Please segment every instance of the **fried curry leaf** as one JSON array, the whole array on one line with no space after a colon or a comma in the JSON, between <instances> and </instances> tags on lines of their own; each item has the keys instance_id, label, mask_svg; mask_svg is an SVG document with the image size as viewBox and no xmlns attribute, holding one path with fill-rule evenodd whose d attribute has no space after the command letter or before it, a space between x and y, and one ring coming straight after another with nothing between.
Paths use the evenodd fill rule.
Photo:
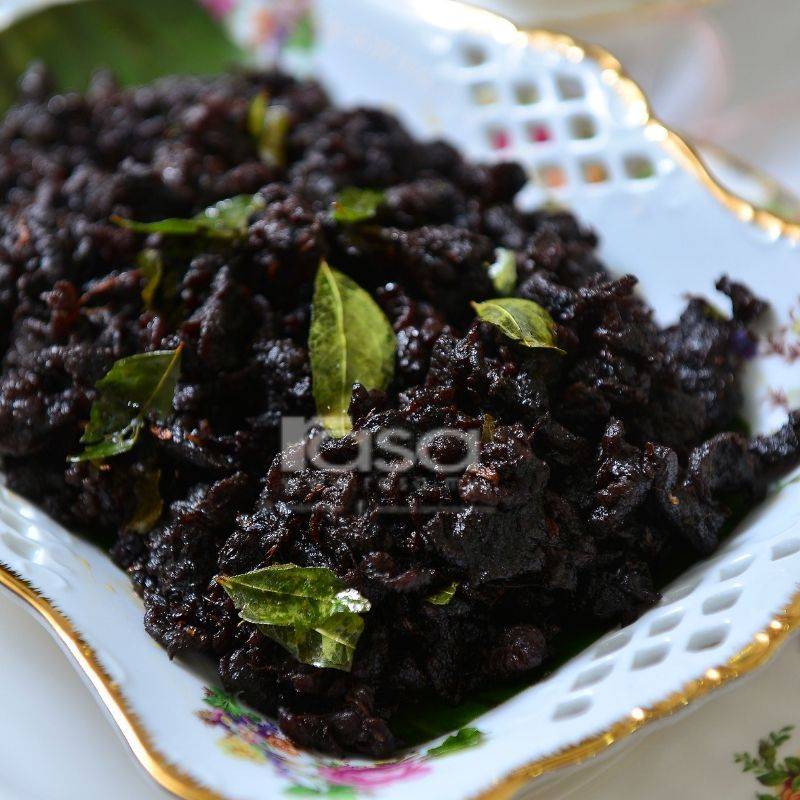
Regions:
<instances>
[{"instance_id":1,"label":"fried curry leaf","mask_svg":"<svg viewBox=\"0 0 800 800\"><path fill-rule=\"evenodd\" d=\"M182 268L176 268L175 264L166 264L162 252L153 248L147 248L138 253L136 265L144 280L141 295L144 308L161 316L173 326L177 326L185 316L185 310L180 298L182 274Z\"/></svg>"},{"instance_id":2,"label":"fried curry leaf","mask_svg":"<svg viewBox=\"0 0 800 800\"><path fill-rule=\"evenodd\" d=\"M357 643L365 624L360 614L369 611L370 603L354 589L350 588L328 568L302 567L292 564L278 564L236 576L220 576L216 579L233 601L242 619L258 626L262 633L277 642L301 662L317 666L349 671Z\"/></svg>"},{"instance_id":3,"label":"fried curry leaf","mask_svg":"<svg viewBox=\"0 0 800 800\"><path fill-rule=\"evenodd\" d=\"M346 435L352 427L348 412L354 382L358 382L369 390L384 390L393 377L396 348L396 339L389 321L372 297L347 276L333 269L323 260L317 274L313 298L309 343L313 393L318 413L329 432L336 438Z\"/></svg>"},{"instance_id":4,"label":"fried curry leaf","mask_svg":"<svg viewBox=\"0 0 800 800\"><path fill-rule=\"evenodd\" d=\"M460 728L458 732L449 736L439 745L428 750L426 755L431 758L436 758L452 754L459 751L477 746L484 741L484 734L476 728L472 727Z\"/></svg>"},{"instance_id":5,"label":"fried curry leaf","mask_svg":"<svg viewBox=\"0 0 800 800\"><path fill-rule=\"evenodd\" d=\"M160 252L150 247L141 251L137 258L137 266L145 280L141 295L145 307L149 310L155 310L155 298L162 281L164 273L164 265Z\"/></svg>"},{"instance_id":6,"label":"fried curry leaf","mask_svg":"<svg viewBox=\"0 0 800 800\"><path fill-rule=\"evenodd\" d=\"M68 459L71 461L100 460L129 451L136 443L148 415L152 414L158 419L166 417L172 409L172 402L180 367L182 345L175 350L154 351L119 359L96 385L98 395L91 407L89 422L80 441L85 445L84 451Z\"/></svg>"},{"instance_id":7,"label":"fried curry leaf","mask_svg":"<svg viewBox=\"0 0 800 800\"><path fill-rule=\"evenodd\" d=\"M281 626L261 625L257 626L261 632L282 646L300 662L323 668L329 668L350 671L358 640L364 628L364 621L359 615L351 613L339 613L312 627L300 626Z\"/></svg>"},{"instance_id":8,"label":"fried curry leaf","mask_svg":"<svg viewBox=\"0 0 800 800\"><path fill-rule=\"evenodd\" d=\"M374 217L378 208L385 199L385 191L367 188L347 187L339 192L334 201L332 208L332 216L336 222L348 224L366 221Z\"/></svg>"},{"instance_id":9,"label":"fried curry leaf","mask_svg":"<svg viewBox=\"0 0 800 800\"><path fill-rule=\"evenodd\" d=\"M431 595L426 598L429 603L436 605L448 605L453 598L456 592L458 586L457 582L454 582L438 592Z\"/></svg>"},{"instance_id":10,"label":"fried curry leaf","mask_svg":"<svg viewBox=\"0 0 800 800\"><path fill-rule=\"evenodd\" d=\"M160 487L161 471L155 467L136 476L133 487L136 503L136 507L133 514L125 525L125 529L142 534L149 532L160 518L163 510L163 500L160 493Z\"/></svg>"},{"instance_id":11,"label":"fried curry leaf","mask_svg":"<svg viewBox=\"0 0 800 800\"><path fill-rule=\"evenodd\" d=\"M492 280L495 290L501 295L509 295L515 291L517 280L517 276L516 257L514 251L506 248L496 248L495 253L495 261L488 268L489 275Z\"/></svg>"},{"instance_id":12,"label":"fried curry leaf","mask_svg":"<svg viewBox=\"0 0 800 800\"><path fill-rule=\"evenodd\" d=\"M284 106L277 104L270 105L267 91L262 91L255 96L250 104L248 112L248 131L254 139L257 145L260 158L267 164L283 167L286 163L286 140L290 123L290 115L288 109Z\"/></svg>"},{"instance_id":13,"label":"fried curry leaf","mask_svg":"<svg viewBox=\"0 0 800 800\"><path fill-rule=\"evenodd\" d=\"M496 429L497 423L495 417L490 413L486 412L483 417L480 440L482 444L488 443L492 438Z\"/></svg>"},{"instance_id":14,"label":"fried curry leaf","mask_svg":"<svg viewBox=\"0 0 800 800\"><path fill-rule=\"evenodd\" d=\"M157 233L180 236L203 236L227 239L240 237L246 234L248 221L253 214L264 208L265 203L261 195L239 195L220 201L194 216L190 218L172 218L151 222L140 222L115 216L111 220L120 226L138 233Z\"/></svg>"},{"instance_id":15,"label":"fried curry leaf","mask_svg":"<svg viewBox=\"0 0 800 800\"><path fill-rule=\"evenodd\" d=\"M545 309L533 301L519 298L497 298L478 303L473 302L472 305L479 319L493 325L510 338L519 342L525 346L533 348L547 348L562 351L556 346L554 333L555 327L553 319Z\"/></svg>"}]
</instances>

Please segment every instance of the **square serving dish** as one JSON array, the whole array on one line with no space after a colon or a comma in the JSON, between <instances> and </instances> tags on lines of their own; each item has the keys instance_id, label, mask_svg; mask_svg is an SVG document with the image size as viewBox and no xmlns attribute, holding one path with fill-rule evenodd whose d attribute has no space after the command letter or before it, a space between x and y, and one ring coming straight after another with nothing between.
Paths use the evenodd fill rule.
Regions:
<instances>
[{"instance_id":1,"label":"square serving dish","mask_svg":"<svg viewBox=\"0 0 800 800\"><path fill-rule=\"evenodd\" d=\"M0 583L43 620L79 669L143 767L162 787L185 799L264 800L284 795L352 798L443 800L506 798L539 774L592 757L657 719L665 718L766 661L800 623L800 482L786 480L740 526L719 552L690 571L665 592L661 603L624 630L613 631L545 679L469 723L480 732L475 746L449 752L438 739L388 762L341 760L298 751L269 720L248 711L217 690L208 666L169 658L143 631L141 604L124 576L98 548L69 533L23 499L0 488ZM519 201L528 208L553 199L567 205L602 236L601 256L615 271L638 274L642 290L662 322L676 318L686 292L712 295L714 280L723 272L746 282L774 308L767 327L773 346L747 366L747 419L756 433L782 424L785 413L776 397L800 406L800 383L793 361L800 352L800 282L799 227L754 207L717 185L687 144L652 116L645 97L609 53L545 31L523 32L503 18L451 0L320 0L313 6L314 48L285 54L292 65L312 67L339 104L381 104L398 113L416 135L446 137L475 159L518 159L532 176ZM245 3L229 19L234 34L252 30ZM295 3L282 20L306 25Z\"/></svg>"}]
</instances>

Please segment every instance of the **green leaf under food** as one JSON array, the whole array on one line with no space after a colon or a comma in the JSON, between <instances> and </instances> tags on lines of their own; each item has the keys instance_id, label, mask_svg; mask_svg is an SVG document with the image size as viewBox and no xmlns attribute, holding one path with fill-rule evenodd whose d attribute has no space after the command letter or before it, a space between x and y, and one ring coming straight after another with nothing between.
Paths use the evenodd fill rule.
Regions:
<instances>
[{"instance_id":1,"label":"green leaf under food","mask_svg":"<svg viewBox=\"0 0 800 800\"><path fill-rule=\"evenodd\" d=\"M432 594L426 598L429 603L436 605L448 605L453 598L456 592L458 586L457 582L453 582L448 586L438 592Z\"/></svg>"},{"instance_id":2,"label":"green leaf under food","mask_svg":"<svg viewBox=\"0 0 800 800\"><path fill-rule=\"evenodd\" d=\"M381 190L353 187L346 187L337 194L332 207L332 217L337 222L347 224L362 222L373 218L376 214L378 208L385 199L385 192Z\"/></svg>"},{"instance_id":3,"label":"green leaf under food","mask_svg":"<svg viewBox=\"0 0 800 800\"><path fill-rule=\"evenodd\" d=\"M419 745L458 729L467 726L483 714L503 703L554 671L574 656L583 651L606 631L602 625L563 638L558 650L559 656L527 678L508 684L501 684L472 694L458 705L454 706L432 695L417 703L401 704L392 720L391 730L410 746Z\"/></svg>"},{"instance_id":4,"label":"green leaf under food","mask_svg":"<svg viewBox=\"0 0 800 800\"><path fill-rule=\"evenodd\" d=\"M57 91L85 89L92 73L99 68L110 68L122 85L137 85L170 74L214 74L247 59L223 29L201 7L197 0L85 0L51 7L27 15L0 33L0 112L12 103L17 95L17 80L31 61L43 60L51 70Z\"/></svg>"},{"instance_id":5,"label":"green leaf under food","mask_svg":"<svg viewBox=\"0 0 800 800\"><path fill-rule=\"evenodd\" d=\"M328 568L302 567L292 564L278 564L236 576L218 576L217 581L232 599L242 619L258 626L265 635L277 642L301 662L319 666L349 671L357 643L365 624L360 615L370 610L369 601L347 585Z\"/></svg>"},{"instance_id":6,"label":"green leaf under food","mask_svg":"<svg viewBox=\"0 0 800 800\"><path fill-rule=\"evenodd\" d=\"M125 529L142 534L149 532L159 520L163 511L163 500L160 493L161 470L154 468L146 471L136 476L133 488L136 501L136 507L132 516L125 525Z\"/></svg>"},{"instance_id":7,"label":"green leaf under food","mask_svg":"<svg viewBox=\"0 0 800 800\"><path fill-rule=\"evenodd\" d=\"M331 267L323 260L317 273L313 298L309 342L313 394L318 414L331 435L338 438L347 434L352 428L348 412L354 382L358 382L368 390L384 390L393 377L396 348L396 339L389 321L372 297L347 276Z\"/></svg>"},{"instance_id":8,"label":"green leaf under food","mask_svg":"<svg viewBox=\"0 0 800 800\"><path fill-rule=\"evenodd\" d=\"M508 337L528 347L552 349L563 352L555 343L555 325L549 313L538 304L530 300L519 298L497 298L478 303L473 302L472 305L479 319L495 326Z\"/></svg>"},{"instance_id":9,"label":"green leaf under food","mask_svg":"<svg viewBox=\"0 0 800 800\"><path fill-rule=\"evenodd\" d=\"M488 267L488 271L493 283L495 289L499 294L504 296L512 294L516 288L517 276L516 256L513 250L498 247L495 251L495 261Z\"/></svg>"},{"instance_id":10,"label":"green leaf under food","mask_svg":"<svg viewBox=\"0 0 800 800\"><path fill-rule=\"evenodd\" d=\"M251 102L248 112L248 130L255 140L257 145L260 158L267 164L278 166L286 166L286 139L290 124L290 117L289 110L284 106L277 104L270 105L267 91L262 91L255 96Z\"/></svg>"},{"instance_id":11,"label":"green leaf under food","mask_svg":"<svg viewBox=\"0 0 800 800\"><path fill-rule=\"evenodd\" d=\"M261 195L240 195L220 201L190 218L171 218L150 222L140 222L115 216L111 218L116 224L138 233L161 233L166 235L187 236L203 235L212 238L230 239L246 235L249 218L258 211L264 208L265 203Z\"/></svg>"},{"instance_id":12,"label":"green leaf under food","mask_svg":"<svg viewBox=\"0 0 800 800\"><path fill-rule=\"evenodd\" d=\"M158 419L164 419L171 411L175 388L180 370L182 345L175 350L154 351L119 359L96 385L98 395L91 407L89 422L80 441L85 445L84 451L68 458L71 462L100 460L129 451L136 443L148 415L152 414Z\"/></svg>"},{"instance_id":13,"label":"green leaf under food","mask_svg":"<svg viewBox=\"0 0 800 800\"><path fill-rule=\"evenodd\" d=\"M473 727L464 727L456 733L449 736L439 745L428 750L426 755L431 758L436 758L452 754L459 751L477 746L483 742L485 737L481 731Z\"/></svg>"}]
</instances>

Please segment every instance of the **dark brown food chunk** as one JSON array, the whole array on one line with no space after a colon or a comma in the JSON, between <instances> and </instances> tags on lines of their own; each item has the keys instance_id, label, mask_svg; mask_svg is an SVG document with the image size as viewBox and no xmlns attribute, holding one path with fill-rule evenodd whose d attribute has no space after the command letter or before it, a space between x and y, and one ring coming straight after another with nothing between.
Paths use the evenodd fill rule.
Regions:
<instances>
[{"instance_id":1,"label":"dark brown food chunk","mask_svg":"<svg viewBox=\"0 0 800 800\"><path fill-rule=\"evenodd\" d=\"M747 509L763 497L769 480L797 463L800 452L800 413L774 434L748 439L737 431L742 402L738 371L756 347L750 326L766 308L746 287L723 276L716 287L731 300L731 318L695 297L674 325L660 330L630 276L611 277L596 257L597 238L566 212L521 213L512 203L526 176L517 165L473 166L444 142L417 143L394 117L373 109L333 109L319 86L275 74L237 74L214 78L170 78L133 90L119 90L108 76L99 76L87 93L48 98L47 75L36 69L23 79L21 99L0 124L0 456L9 484L69 526L113 541L112 555L144 598L146 630L171 653L198 652L217 662L223 683L256 707L274 714L295 742L322 750L388 756L402 744L391 731L394 711L433 694L453 703L492 683L527 677L559 655L571 634L627 622L657 601L664 577L715 549L733 519L732 500ZM393 430L427 446L428 462L417 459L404 472L389 451L376 451L393 469L283 469L280 428L284 418L314 414L308 346L312 285L322 257L373 294L395 330L398 346L395 378L385 393L353 387L354 433L321 446L328 463L345 464L357 454L359 438ZM301 664L251 624L241 623L232 602L213 578L284 562L329 568L371 602L350 673ZM183 344L182 367L171 416L150 428L133 450L104 463L70 463L98 392L94 385L119 357ZM475 318L469 304L495 295L487 269L499 246L516 251L518 294L551 312L563 353L524 348ZM112 214L144 221L193 214L228 196L259 192L264 202L240 238L226 242L137 235L112 223ZM286 166L262 164L247 128L248 103L262 90L290 111ZM376 216L364 224L339 225L329 212L335 193L348 185L386 190ZM166 510L145 535L129 529L136 480L156 474ZM147 244L163 259L163 276L154 300L144 303L138 253ZM458 591L446 605L426 599L455 583Z\"/></svg>"}]
</instances>

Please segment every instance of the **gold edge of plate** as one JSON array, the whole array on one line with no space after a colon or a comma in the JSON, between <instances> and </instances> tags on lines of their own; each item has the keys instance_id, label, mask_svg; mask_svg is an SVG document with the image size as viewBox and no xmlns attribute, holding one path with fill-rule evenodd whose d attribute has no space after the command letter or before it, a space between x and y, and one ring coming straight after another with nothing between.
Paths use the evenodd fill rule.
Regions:
<instances>
[{"instance_id":1,"label":"gold edge of plate","mask_svg":"<svg viewBox=\"0 0 800 800\"><path fill-rule=\"evenodd\" d=\"M583 763L653 722L673 715L717 689L752 672L769 661L787 638L800 629L800 590L797 590L783 611L776 614L766 627L755 634L750 642L724 664L706 670L704 674L650 707L632 709L628 716L600 732L564 749L521 766L495 781L491 787L472 796L472 800L507 800L530 780L559 769ZM698 180L719 202L743 222L755 224L776 239L783 237L795 242L800 238L800 223L758 207L725 187L713 176L694 147L655 116L644 92L626 72L617 58L603 47L582 42L572 36L542 29L519 29L527 38L530 45L541 48L555 50L571 62L578 63L588 59L598 64L603 81L618 94L631 114L679 165Z\"/></svg>"},{"instance_id":2,"label":"gold edge of plate","mask_svg":"<svg viewBox=\"0 0 800 800\"><path fill-rule=\"evenodd\" d=\"M724 0L649 0L643 4L630 7L609 9L604 11L595 11L572 17L545 17L539 27L547 29L556 29L561 25L579 25L581 29L592 26L630 22L636 23L651 20L662 15L699 10L720 4Z\"/></svg>"},{"instance_id":3,"label":"gold edge of plate","mask_svg":"<svg viewBox=\"0 0 800 800\"><path fill-rule=\"evenodd\" d=\"M0 561L0 584L31 608L53 632L88 679L139 763L153 779L167 791L185 800L226 800L223 796L203 786L191 776L170 762L153 743L149 734L116 684L103 667L96 653L86 642L70 621L50 600L45 597L26 580Z\"/></svg>"},{"instance_id":4,"label":"gold edge of plate","mask_svg":"<svg viewBox=\"0 0 800 800\"><path fill-rule=\"evenodd\" d=\"M800 628L800 594L798 590L783 612L776 615L766 628L754 635L753 640L724 665L708 670L700 677L651 707L633 709L626 718L577 744L517 768L497 781L489 788L473 796L473 800L507 800L529 780L560 768L580 764L656 720L672 715L721 686L725 685L765 664L789 636ZM26 580L0 562L0 584L33 609L52 630L89 680L140 764L161 787L184 800L226 800L223 796L205 787L161 754L119 688L104 669L97 656L64 614ZM776 236L784 236L796 241L800 238L800 224L755 206L719 184L706 167L692 146L656 118L643 91L624 71L619 61L603 47L581 43L572 36L536 29L522 31L533 45L557 50L575 63L588 59L598 64L608 85L615 89L633 112L639 114L641 122L680 165L696 177L718 200L741 220L753 223ZM502 16L486 11L487 15L509 24Z\"/></svg>"},{"instance_id":5,"label":"gold edge of plate","mask_svg":"<svg viewBox=\"0 0 800 800\"><path fill-rule=\"evenodd\" d=\"M701 677L690 681L680 690L646 708L635 708L624 718L604 730L558 752L520 766L496 781L491 787L472 796L472 800L508 800L529 781L555 770L580 764L600 754L653 722L672 716L718 689L752 672L770 661L784 642L800 628L800 591L796 591L783 611L775 616L766 628L754 635L751 642L722 665L707 669Z\"/></svg>"},{"instance_id":6,"label":"gold edge of plate","mask_svg":"<svg viewBox=\"0 0 800 800\"><path fill-rule=\"evenodd\" d=\"M532 46L556 51L575 64L589 59L600 67L602 81L618 95L625 104L632 119L647 131L648 137L659 144L682 168L694 177L724 206L743 222L752 223L764 230L774 238L786 238L794 242L800 241L800 222L755 205L722 185L707 167L695 147L659 119L653 112L646 94L626 72L617 58L603 47L585 43L569 35L542 29L519 29ZM758 175L758 169L750 167L751 172Z\"/></svg>"}]
</instances>

